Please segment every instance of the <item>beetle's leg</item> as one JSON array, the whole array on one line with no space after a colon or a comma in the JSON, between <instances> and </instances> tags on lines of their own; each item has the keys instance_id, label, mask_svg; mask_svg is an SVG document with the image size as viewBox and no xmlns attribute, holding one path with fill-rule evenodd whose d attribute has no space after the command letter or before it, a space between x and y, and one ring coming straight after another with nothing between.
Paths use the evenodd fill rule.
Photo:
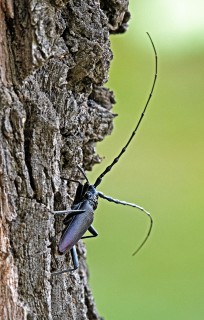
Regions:
<instances>
[{"instance_id":1,"label":"beetle's leg","mask_svg":"<svg viewBox=\"0 0 204 320\"><path fill-rule=\"evenodd\" d=\"M102 192L98 191L98 193L99 197L100 197L107 200L108 201L113 202L117 204L125 205L129 206L134 207L145 213L149 218L150 220L150 226L147 234L143 241L138 248L133 254L134 255L141 249L149 237L150 234L152 229L153 224L153 220L149 212L147 211L142 207L132 203L130 203L116 199L110 197L103 194Z\"/></svg>"},{"instance_id":2,"label":"beetle's leg","mask_svg":"<svg viewBox=\"0 0 204 320\"><path fill-rule=\"evenodd\" d=\"M63 273L75 271L77 268L78 270L79 265L78 258L76 250L76 246L72 246L74 247L70 250L73 264L73 268L69 269L65 269L60 271L54 272L50 275L58 275Z\"/></svg>"},{"instance_id":3,"label":"beetle's leg","mask_svg":"<svg viewBox=\"0 0 204 320\"><path fill-rule=\"evenodd\" d=\"M74 268L70 271L74 271L74 270L78 269L79 265L78 257L77 255L76 248L76 247L75 244L71 250L71 255L73 263Z\"/></svg>"},{"instance_id":4,"label":"beetle's leg","mask_svg":"<svg viewBox=\"0 0 204 320\"><path fill-rule=\"evenodd\" d=\"M69 225L70 219L71 218L79 214L83 214L86 210L83 209L82 211L80 208L81 203L79 203L75 205L72 205L72 208L70 214L69 214L64 218L63 223L63 224L67 225L68 223Z\"/></svg>"},{"instance_id":5,"label":"beetle's leg","mask_svg":"<svg viewBox=\"0 0 204 320\"><path fill-rule=\"evenodd\" d=\"M68 215L65 217L69 217L69 218L78 214L84 213L85 211L86 210L81 210L75 209L71 210L73 209L66 209L68 210L53 211L51 212L55 215L59 215L66 214Z\"/></svg>"},{"instance_id":6,"label":"beetle's leg","mask_svg":"<svg viewBox=\"0 0 204 320\"><path fill-rule=\"evenodd\" d=\"M65 180L69 182L73 182L76 183L81 184L81 182L77 180L70 179L63 177L60 178L63 180Z\"/></svg>"},{"instance_id":7,"label":"beetle's leg","mask_svg":"<svg viewBox=\"0 0 204 320\"><path fill-rule=\"evenodd\" d=\"M83 236L81 239L89 238L98 236L98 233L97 232L92 225L88 228L88 230L92 235L87 236Z\"/></svg>"}]
</instances>

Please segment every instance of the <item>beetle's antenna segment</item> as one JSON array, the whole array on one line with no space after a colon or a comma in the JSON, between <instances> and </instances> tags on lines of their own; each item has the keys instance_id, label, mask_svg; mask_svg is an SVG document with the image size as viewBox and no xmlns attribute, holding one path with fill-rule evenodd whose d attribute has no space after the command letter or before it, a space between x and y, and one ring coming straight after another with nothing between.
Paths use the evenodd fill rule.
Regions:
<instances>
[{"instance_id":1,"label":"beetle's antenna segment","mask_svg":"<svg viewBox=\"0 0 204 320\"><path fill-rule=\"evenodd\" d=\"M78 168L84 177L88 184L89 184L89 181L86 175L84 170L82 169L83 168L78 165L77 166Z\"/></svg>"},{"instance_id":2,"label":"beetle's antenna segment","mask_svg":"<svg viewBox=\"0 0 204 320\"><path fill-rule=\"evenodd\" d=\"M139 252L148 239L152 230L153 224L153 220L150 213L147 211L142 207L133 203L128 203L130 202L123 201L104 195L102 192L98 191L98 196L110 202L115 202L113 203L120 204L130 206L135 208L141 211L147 215L150 220L150 224L148 232L144 239L140 245L132 255L134 256L135 255Z\"/></svg>"},{"instance_id":3,"label":"beetle's antenna segment","mask_svg":"<svg viewBox=\"0 0 204 320\"><path fill-rule=\"evenodd\" d=\"M147 34L150 40L154 51L155 57L155 71L154 78L152 86L151 91L148 98L143 111L137 124L128 141L119 154L113 161L100 175L96 180L97 181L93 184L96 188L101 182L103 178L112 168L119 160L122 155L126 150L131 141L135 135L141 123L145 113L148 105L153 93L157 77L157 71L158 67L157 56L156 48L155 47L152 39L148 32L147 33Z\"/></svg>"},{"instance_id":4,"label":"beetle's antenna segment","mask_svg":"<svg viewBox=\"0 0 204 320\"><path fill-rule=\"evenodd\" d=\"M149 213L146 211L145 211L148 216L150 220L150 224L148 232L146 236L138 248L133 252L132 256L136 255L140 250L146 242L148 239L152 230L153 224L153 220L150 214L151 213Z\"/></svg>"}]
</instances>

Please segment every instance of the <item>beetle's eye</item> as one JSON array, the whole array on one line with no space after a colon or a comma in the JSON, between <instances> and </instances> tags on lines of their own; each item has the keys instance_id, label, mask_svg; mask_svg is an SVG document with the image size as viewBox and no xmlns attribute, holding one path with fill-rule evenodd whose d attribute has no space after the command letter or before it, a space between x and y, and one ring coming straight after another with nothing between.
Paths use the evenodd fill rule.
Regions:
<instances>
[{"instance_id":1,"label":"beetle's eye","mask_svg":"<svg viewBox=\"0 0 204 320\"><path fill-rule=\"evenodd\" d=\"M90 192L86 192L84 196L86 199L89 199L91 195Z\"/></svg>"}]
</instances>

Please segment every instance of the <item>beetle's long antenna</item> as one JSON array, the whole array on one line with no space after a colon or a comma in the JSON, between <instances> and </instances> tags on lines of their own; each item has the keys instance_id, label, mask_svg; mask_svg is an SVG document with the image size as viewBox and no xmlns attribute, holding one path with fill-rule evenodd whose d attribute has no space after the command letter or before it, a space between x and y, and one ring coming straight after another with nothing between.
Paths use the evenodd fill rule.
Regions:
<instances>
[{"instance_id":1,"label":"beetle's long antenna","mask_svg":"<svg viewBox=\"0 0 204 320\"><path fill-rule=\"evenodd\" d=\"M84 177L88 184L89 184L89 181L86 175L84 170L82 169L83 168L78 165L77 166L78 168Z\"/></svg>"},{"instance_id":2,"label":"beetle's long antenna","mask_svg":"<svg viewBox=\"0 0 204 320\"><path fill-rule=\"evenodd\" d=\"M130 206L138 209L143 212L148 216L150 220L150 224L149 229L147 233L147 234L142 242L138 248L134 251L133 256L137 254L146 242L148 239L152 230L153 224L153 220L150 213L147 211L142 207L138 205L131 203L129 203L125 201L122 201L105 195L101 192L99 191L97 192L99 196L100 197L104 199L110 201L108 202L113 202L117 204L120 204Z\"/></svg>"},{"instance_id":3,"label":"beetle's long antenna","mask_svg":"<svg viewBox=\"0 0 204 320\"><path fill-rule=\"evenodd\" d=\"M87 182L89 185L89 181L87 176L86 176L85 172L82 167L79 167L81 166L77 164L77 166L79 170L80 171ZM77 183L80 184L80 182L76 180L71 179L64 177L61 176L61 179L64 180Z\"/></svg>"},{"instance_id":4,"label":"beetle's long antenna","mask_svg":"<svg viewBox=\"0 0 204 320\"><path fill-rule=\"evenodd\" d=\"M119 160L122 155L126 150L131 141L135 135L140 125L143 118L148 105L153 93L157 77L157 71L158 67L157 58L157 54L156 49L152 40L148 32L147 33L147 34L150 40L154 51L155 57L155 73L153 82L152 86L151 91L148 98L143 111L137 124L128 141L119 154L113 161L100 175L96 180L97 181L93 184L96 188L101 182L103 178L112 168Z\"/></svg>"}]
</instances>

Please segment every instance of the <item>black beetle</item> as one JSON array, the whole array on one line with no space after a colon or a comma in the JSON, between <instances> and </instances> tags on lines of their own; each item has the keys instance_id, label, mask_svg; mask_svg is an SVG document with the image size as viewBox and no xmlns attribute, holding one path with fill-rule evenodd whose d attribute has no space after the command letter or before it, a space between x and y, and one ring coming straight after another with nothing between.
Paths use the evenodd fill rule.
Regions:
<instances>
[{"instance_id":1,"label":"black beetle","mask_svg":"<svg viewBox=\"0 0 204 320\"><path fill-rule=\"evenodd\" d=\"M133 254L134 255L142 248L149 236L152 230L153 222L151 215L143 208L135 204L115 199L105 195L101 192L96 190L96 188L101 182L103 178L119 160L122 155L126 150L131 141L135 135L142 120L153 93L157 77L157 67L158 67L156 50L153 42L149 34L147 33L153 48L155 56L155 71L154 78L151 90L143 111L135 128L128 141L119 154L113 161L98 177L93 185L90 184L84 171L79 165L78 167L86 180L86 182L83 186L79 181L73 181L79 184L78 185L76 192L75 198L70 210L54 211L53 213L57 215L62 214L67 214L63 222L66 226L62 233L60 240L58 249L60 254L64 254L70 250L73 263L73 268L51 273L54 275L76 270L78 267L78 259L75 246L80 239L95 237L98 235L97 231L93 228L92 224L94 216L94 212L97 207L98 201L98 197L108 200L108 201L137 208L147 214L150 220L150 226L147 235L138 248ZM89 236L83 236L87 230L92 234Z\"/></svg>"}]
</instances>

